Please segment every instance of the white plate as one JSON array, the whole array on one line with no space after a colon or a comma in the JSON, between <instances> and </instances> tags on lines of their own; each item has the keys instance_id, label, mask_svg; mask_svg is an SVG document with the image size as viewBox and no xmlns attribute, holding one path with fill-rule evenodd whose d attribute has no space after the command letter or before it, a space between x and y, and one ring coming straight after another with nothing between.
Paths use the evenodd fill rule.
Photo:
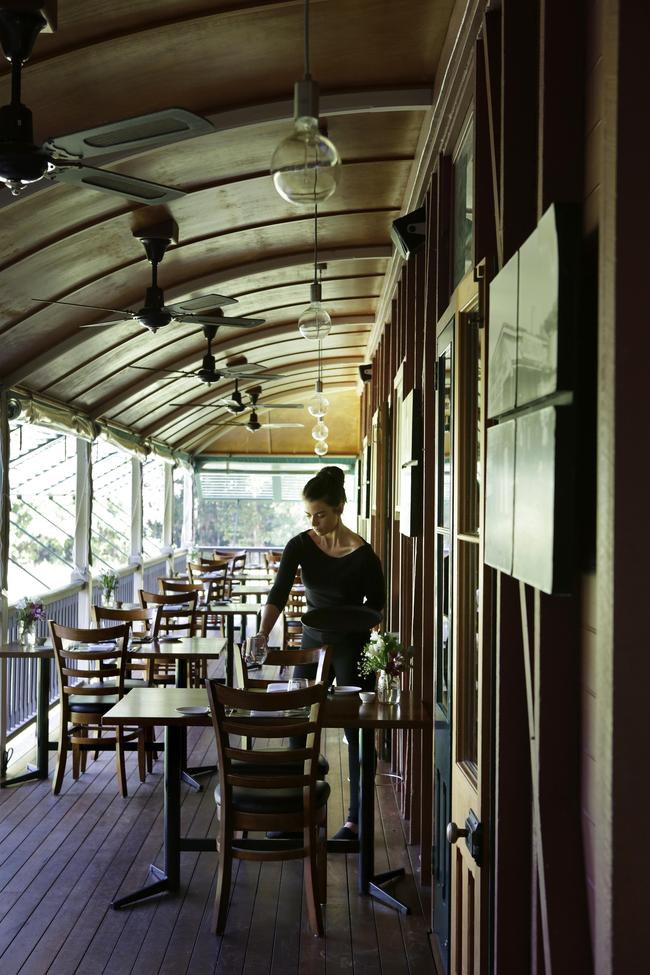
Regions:
<instances>
[{"instance_id":1,"label":"white plate","mask_svg":"<svg viewBox=\"0 0 650 975\"><path fill-rule=\"evenodd\" d=\"M357 694L363 689L359 686L338 685L333 688L333 691L336 696L343 695Z\"/></svg>"},{"instance_id":2,"label":"white plate","mask_svg":"<svg viewBox=\"0 0 650 975\"><path fill-rule=\"evenodd\" d=\"M176 710L184 714L191 715L202 714L206 714L209 712L209 708L204 706L181 706L176 708Z\"/></svg>"}]
</instances>

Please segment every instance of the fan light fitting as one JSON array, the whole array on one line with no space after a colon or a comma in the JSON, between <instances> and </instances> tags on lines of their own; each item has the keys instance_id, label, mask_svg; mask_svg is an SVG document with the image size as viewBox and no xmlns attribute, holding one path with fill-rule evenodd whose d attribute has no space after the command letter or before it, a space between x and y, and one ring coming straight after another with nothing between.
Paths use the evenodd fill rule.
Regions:
<instances>
[{"instance_id":1,"label":"fan light fitting","mask_svg":"<svg viewBox=\"0 0 650 975\"><path fill-rule=\"evenodd\" d=\"M298 321L299 332L306 340L319 342L326 338L331 330L331 317L322 304L322 285L321 278L322 272L328 265L318 263L318 211L316 205L314 211L314 261L313 282L310 288L310 304L301 315Z\"/></svg>"},{"instance_id":2,"label":"fan light fitting","mask_svg":"<svg viewBox=\"0 0 650 975\"><path fill-rule=\"evenodd\" d=\"M288 202L297 205L310 205L327 199L335 192L340 174L341 160L334 143L321 132L319 126L319 87L310 75L309 24L309 0L305 0L304 31L304 79L294 84L294 132L279 144L271 159L271 171L275 187L280 196Z\"/></svg>"}]
</instances>

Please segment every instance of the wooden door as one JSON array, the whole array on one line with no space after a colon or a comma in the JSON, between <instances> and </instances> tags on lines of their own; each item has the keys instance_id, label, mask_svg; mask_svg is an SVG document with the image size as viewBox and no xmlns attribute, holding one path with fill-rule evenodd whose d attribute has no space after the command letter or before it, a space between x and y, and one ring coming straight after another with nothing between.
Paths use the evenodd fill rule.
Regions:
<instances>
[{"instance_id":1,"label":"wooden door","mask_svg":"<svg viewBox=\"0 0 650 975\"><path fill-rule=\"evenodd\" d=\"M451 775L451 813L446 831L451 858L450 955L449 972L455 975L482 975L488 971L488 930L487 835L488 831L490 754L490 654L484 650L489 638L487 588L490 576L483 568L483 529L485 450L485 331L481 326L486 309L479 307L479 292L472 273L461 282L455 294L455 384L453 402L453 506L452 547L453 557L452 668L454 677L452 686Z\"/></svg>"},{"instance_id":2,"label":"wooden door","mask_svg":"<svg viewBox=\"0 0 650 975\"><path fill-rule=\"evenodd\" d=\"M490 739L490 654L483 649L490 636L487 586L490 578L483 568L483 534L485 427L483 404L485 400L485 332L482 328L484 304L472 271L461 281L440 324L437 337L436 556L435 590L436 594L434 778L434 850L433 943L439 969L454 975L482 975L488 971L488 899L486 834L489 807Z\"/></svg>"}]
</instances>

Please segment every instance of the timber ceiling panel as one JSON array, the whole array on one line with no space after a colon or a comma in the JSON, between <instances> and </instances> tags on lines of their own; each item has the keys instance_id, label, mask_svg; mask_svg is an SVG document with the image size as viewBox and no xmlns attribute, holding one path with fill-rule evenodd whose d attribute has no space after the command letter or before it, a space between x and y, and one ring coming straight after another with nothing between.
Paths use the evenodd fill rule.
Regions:
<instances>
[{"instance_id":1,"label":"timber ceiling panel","mask_svg":"<svg viewBox=\"0 0 650 975\"><path fill-rule=\"evenodd\" d=\"M303 3L292 0L148 0L58 0L55 32L41 34L23 71L22 100L33 112L36 141L176 105L209 117L216 131L173 144L89 160L90 164L180 188L187 194L165 206L147 206L89 189L40 181L16 198L0 187L0 383L40 394L190 451L311 453L311 416L300 410L260 413L261 421L304 422L303 430L215 429L229 414L189 408L228 395L235 386L230 378L208 387L197 379L135 370L134 366L196 371L207 346L198 327L172 324L153 334L133 322L100 329L79 328L107 317L93 309L38 304L37 297L137 310L150 282L150 266L135 236L170 216L179 224L179 242L169 248L158 272L167 303L216 291L240 300L224 313L264 318L256 329L219 328L213 347L218 367L237 354L285 376L262 381L263 400L302 403L314 390L318 346L301 338L295 322L308 303L313 270L313 213L287 204L275 192L268 169L272 151L291 132L292 88L303 72ZM454 0L311 0L311 70L321 87L321 114L344 162L339 188L319 210L319 258L324 261L323 296L334 326L323 346L323 382L332 402L330 452L358 450L358 365L367 358L369 338L391 258L390 224L402 212L417 163L421 137ZM11 97L7 63L0 70L1 104ZM254 380L241 380L243 391L255 386Z\"/></svg>"}]
</instances>

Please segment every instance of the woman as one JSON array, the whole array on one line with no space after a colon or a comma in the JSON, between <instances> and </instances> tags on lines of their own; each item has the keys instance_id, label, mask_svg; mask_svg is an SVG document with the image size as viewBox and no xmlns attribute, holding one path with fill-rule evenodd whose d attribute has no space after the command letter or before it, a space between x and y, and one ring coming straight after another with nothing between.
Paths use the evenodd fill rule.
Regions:
<instances>
[{"instance_id":1,"label":"woman","mask_svg":"<svg viewBox=\"0 0 650 975\"><path fill-rule=\"evenodd\" d=\"M266 647L268 637L285 605L300 565L309 610L331 608L334 615L340 606L366 606L380 611L384 606L385 586L381 563L371 547L364 539L344 525L341 518L346 499L343 470L335 466L326 466L313 478L308 481L303 490L306 516L310 519L311 528L293 537L285 547L275 581L261 616L260 628L257 637L262 647ZM312 648L330 644L333 650L332 669L338 685L368 684L373 678L360 678L358 667L361 651L369 637L369 631L342 632L315 629L303 626L302 648ZM335 839L351 839L357 836L359 809L359 749L357 729L345 729L349 755L350 801L347 821L335 835ZM295 668L295 676L313 676L310 666Z\"/></svg>"}]
</instances>

